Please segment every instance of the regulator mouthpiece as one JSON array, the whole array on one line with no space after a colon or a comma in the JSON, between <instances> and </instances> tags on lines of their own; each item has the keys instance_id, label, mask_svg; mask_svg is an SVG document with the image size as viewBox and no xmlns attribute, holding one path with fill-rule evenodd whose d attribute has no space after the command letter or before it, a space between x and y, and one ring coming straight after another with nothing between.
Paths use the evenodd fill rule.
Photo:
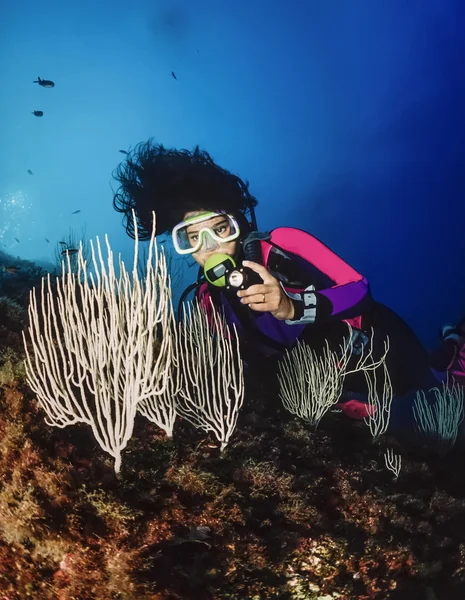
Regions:
<instances>
[{"instance_id":1,"label":"regulator mouthpiece","mask_svg":"<svg viewBox=\"0 0 465 600\"><path fill-rule=\"evenodd\" d=\"M217 287L222 287L228 290L232 288L242 290L247 288L254 284L264 283L260 276L249 268L238 266L231 256L224 254L213 254L206 262L204 268L204 274L208 282Z\"/></svg>"},{"instance_id":2,"label":"regulator mouthpiece","mask_svg":"<svg viewBox=\"0 0 465 600\"><path fill-rule=\"evenodd\" d=\"M226 254L216 253L209 257L206 262L204 268L204 275L208 282L217 287L227 287L227 277L228 273L236 268L236 264L233 258Z\"/></svg>"}]
</instances>

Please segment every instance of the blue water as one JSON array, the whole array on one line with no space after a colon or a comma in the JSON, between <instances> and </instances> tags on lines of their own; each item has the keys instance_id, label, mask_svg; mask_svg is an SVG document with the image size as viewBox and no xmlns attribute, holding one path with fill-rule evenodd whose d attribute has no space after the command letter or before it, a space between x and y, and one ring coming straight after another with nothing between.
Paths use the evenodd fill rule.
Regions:
<instances>
[{"instance_id":1,"label":"blue water","mask_svg":"<svg viewBox=\"0 0 465 600\"><path fill-rule=\"evenodd\" d=\"M436 341L439 325L459 319L465 310L465 124L464 117L465 95L465 4L460 0L296 0L291 3L273 0L218 2L211 0L160 2L144 0L132 3L112 0L71 2L25 0L4 5L0 22L0 112L0 249L25 259L51 260L55 244L71 228L90 237L108 235L114 251L130 263L133 246L112 206L112 171L125 156L120 153L151 137L169 147L193 148L197 143L211 153L216 162L250 182L250 191L259 201L256 215L261 229L284 225L297 226L317 236L370 280L374 297L401 314L430 349ZM45 89L32 82L39 76L56 82L54 89ZM195 276L196 268L184 272L184 284ZM32 116L33 110L43 110L43 118Z\"/></svg>"}]
</instances>

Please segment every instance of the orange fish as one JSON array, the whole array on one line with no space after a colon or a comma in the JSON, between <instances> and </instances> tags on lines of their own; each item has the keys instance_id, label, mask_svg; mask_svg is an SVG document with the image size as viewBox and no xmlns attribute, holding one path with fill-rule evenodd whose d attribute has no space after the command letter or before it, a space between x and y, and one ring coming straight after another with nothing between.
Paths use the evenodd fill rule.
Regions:
<instances>
[{"instance_id":1,"label":"orange fish","mask_svg":"<svg viewBox=\"0 0 465 600\"><path fill-rule=\"evenodd\" d=\"M13 266L5 266L4 269L6 272L15 274L16 273L20 270L19 267Z\"/></svg>"}]
</instances>

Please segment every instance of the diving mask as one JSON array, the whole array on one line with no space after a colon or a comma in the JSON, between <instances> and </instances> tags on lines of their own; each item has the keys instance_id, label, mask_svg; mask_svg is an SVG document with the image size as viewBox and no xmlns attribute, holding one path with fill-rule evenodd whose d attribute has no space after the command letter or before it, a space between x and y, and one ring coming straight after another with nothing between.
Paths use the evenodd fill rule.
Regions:
<instances>
[{"instance_id":1,"label":"diving mask","mask_svg":"<svg viewBox=\"0 0 465 600\"><path fill-rule=\"evenodd\" d=\"M238 222L232 215L220 212L207 212L189 218L175 226L172 233L173 244L175 249L178 253L183 255L195 253L202 249L206 251L217 249L220 245L234 240L238 238L240 233Z\"/></svg>"}]
</instances>

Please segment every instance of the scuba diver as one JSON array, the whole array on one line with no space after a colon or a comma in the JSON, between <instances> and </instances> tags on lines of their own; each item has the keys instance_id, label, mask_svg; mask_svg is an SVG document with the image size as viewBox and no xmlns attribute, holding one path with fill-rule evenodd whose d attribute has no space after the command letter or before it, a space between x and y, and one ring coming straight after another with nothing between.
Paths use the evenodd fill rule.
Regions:
<instances>
[{"instance_id":1,"label":"scuba diver","mask_svg":"<svg viewBox=\"0 0 465 600\"><path fill-rule=\"evenodd\" d=\"M353 355L360 354L364 346L373 344L373 361L379 360L385 352L385 341L390 338L386 362L394 394L401 396L409 391L435 386L437 382L430 365L430 357L410 327L393 311L373 299L367 279L311 234L297 228L279 227L267 233L258 230L254 209L258 201L250 194L248 183L217 165L207 152L195 147L193 151L169 149L150 141L137 145L112 175L121 184L113 198L114 209L122 213L127 233L134 239L133 209L136 215L139 240L150 239L153 210L156 214L157 236L171 233L175 250L182 256L191 257L199 264L198 279L184 291L179 303L178 318L184 300L191 291L208 313L211 301L215 307L223 309L230 335L235 324L240 343L241 357L250 371L266 367L262 374L267 378L276 377L277 369L272 367L298 340L302 340L317 352L322 352L327 341L331 350L337 351L353 327ZM363 372L346 377L346 400L353 393L366 393L367 385ZM380 377L379 386L385 385Z\"/></svg>"}]
</instances>

